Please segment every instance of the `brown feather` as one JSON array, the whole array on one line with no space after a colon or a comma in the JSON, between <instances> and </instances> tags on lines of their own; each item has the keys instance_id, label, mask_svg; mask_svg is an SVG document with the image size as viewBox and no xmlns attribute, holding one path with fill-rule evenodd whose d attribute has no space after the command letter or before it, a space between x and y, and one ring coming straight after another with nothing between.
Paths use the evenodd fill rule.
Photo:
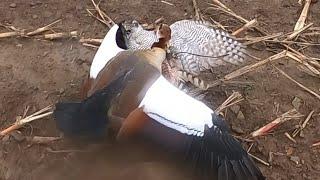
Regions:
<instances>
[{"instance_id":1,"label":"brown feather","mask_svg":"<svg viewBox=\"0 0 320 180\"><path fill-rule=\"evenodd\" d=\"M149 116L143 112L142 106L141 108L134 109L123 122L121 127L117 135L117 140L122 140L138 134L140 133L140 132L149 121L151 120Z\"/></svg>"},{"instance_id":2,"label":"brown feather","mask_svg":"<svg viewBox=\"0 0 320 180\"><path fill-rule=\"evenodd\" d=\"M88 91L90 90L92 85L93 79L89 77L89 73L88 75L84 81L83 82L80 88L80 98L83 100L88 97L87 94L88 96Z\"/></svg>"}]
</instances>

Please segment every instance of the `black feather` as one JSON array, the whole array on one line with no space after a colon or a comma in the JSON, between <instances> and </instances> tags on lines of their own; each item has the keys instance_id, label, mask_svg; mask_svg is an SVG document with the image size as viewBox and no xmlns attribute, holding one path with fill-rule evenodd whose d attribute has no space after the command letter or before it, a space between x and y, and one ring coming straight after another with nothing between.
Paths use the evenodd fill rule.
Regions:
<instances>
[{"instance_id":1,"label":"black feather","mask_svg":"<svg viewBox=\"0 0 320 180\"><path fill-rule=\"evenodd\" d=\"M77 102L57 103L53 114L58 128L67 136L81 136L96 137L103 136L106 131L106 126L108 122L107 115L107 111L110 106L111 101L125 86L124 80L125 82L128 73L126 73L114 80L106 87L96 92L92 95L86 99L81 102Z\"/></svg>"},{"instance_id":2,"label":"black feather","mask_svg":"<svg viewBox=\"0 0 320 180\"><path fill-rule=\"evenodd\" d=\"M201 175L205 178L207 177L211 180L263 180L265 179L259 169L250 158L239 142L235 138L231 136L229 129L224 120L219 116L215 114L212 114L212 126L205 125L204 130L204 136L199 136L184 134L161 123L155 120L148 123L143 130L142 135L166 148L167 151L180 153L190 164L192 169L196 170L197 174Z\"/></svg>"},{"instance_id":3,"label":"black feather","mask_svg":"<svg viewBox=\"0 0 320 180\"><path fill-rule=\"evenodd\" d=\"M118 46L119 47L126 50L128 49L128 45L127 47L128 41L127 32L124 26L123 27L123 23L119 23L118 25L119 27L116 33L116 42Z\"/></svg>"},{"instance_id":4,"label":"black feather","mask_svg":"<svg viewBox=\"0 0 320 180\"><path fill-rule=\"evenodd\" d=\"M266 179L250 158L247 153L242 147L240 143L229 134L229 129L226 124L224 120L216 114L212 114L212 118L213 126L210 128L205 128L204 136L200 137L192 136L192 140L192 144L187 151L188 152L186 158L197 164L197 168L201 170L206 169L206 173L210 174L212 179L225 180L261 180ZM195 157L197 153L206 153L207 155L198 156L197 163L193 157ZM203 149L207 149L204 152Z\"/></svg>"}]
</instances>

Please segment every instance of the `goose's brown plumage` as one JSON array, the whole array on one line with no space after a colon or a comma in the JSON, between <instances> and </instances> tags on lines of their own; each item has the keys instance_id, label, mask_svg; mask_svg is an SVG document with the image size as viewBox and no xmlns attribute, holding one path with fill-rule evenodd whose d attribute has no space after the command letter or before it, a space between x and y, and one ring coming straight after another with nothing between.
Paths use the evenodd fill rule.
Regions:
<instances>
[{"instance_id":1,"label":"goose's brown plumage","mask_svg":"<svg viewBox=\"0 0 320 180\"><path fill-rule=\"evenodd\" d=\"M106 125L110 125L110 118L115 117L119 117L120 121L120 129L117 134L117 139L121 140L125 138L129 138L135 135L141 135L162 146L169 148L183 156L199 170L212 179L221 180L263 180L264 178L260 171L255 165L238 141L231 136L225 121L204 104L187 95L168 82L161 74L161 65L166 53L164 49L168 38L160 36L160 41L150 50L131 52L122 52L108 62L92 83L89 93L89 97L81 102L75 103L58 103L54 112L54 116L58 126L65 134L70 136L91 135L101 136ZM168 26L164 26L160 28L167 28L169 31L158 31L170 37L170 30Z\"/></svg>"},{"instance_id":2,"label":"goose's brown plumage","mask_svg":"<svg viewBox=\"0 0 320 180\"><path fill-rule=\"evenodd\" d=\"M131 71L129 79L135 79L130 81L125 82L125 87L121 94L114 103L111 108L113 112L112 114L118 116L125 117L131 112L133 108L138 106L144 96L146 91L157 78L161 75L160 70L160 63L155 62L162 62L165 57L165 53L163 49L157 48L153 48L152 50L148 51L124 52L115 57L99 74L97 78L94 81L92 87L89 91L89 96L95 92L107 86L114 80L118 78L125 72Z\"/></svg>"}]
</instances>

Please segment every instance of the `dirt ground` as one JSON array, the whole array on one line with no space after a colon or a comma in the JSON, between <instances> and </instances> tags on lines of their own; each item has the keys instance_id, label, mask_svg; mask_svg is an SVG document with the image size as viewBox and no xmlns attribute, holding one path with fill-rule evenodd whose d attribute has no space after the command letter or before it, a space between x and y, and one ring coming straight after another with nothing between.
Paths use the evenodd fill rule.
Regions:
<instances>
[{"instance_id":1,"label":"dirt ground","mask_svg":"<svg viewBox=\"0 0 320 180\"><path fill-rule=\"evenodd\" d=\"M123 146L107 140L103 143L87 143L64 140L47 145L33 145L23 140L23 136L60 136L51 116L33 123L21 129L21 134L17 133L3 137L0 141L0 179L7 180L16 180L41 179L45 180L68 179L168 179L195 179L184 165L159 149L138 142ZM295 125L299 124L299 120L294 120L286 123L277 129L274 134L257 138L251 153L268 162L270 151L274 154L269 167L257 162L263 173L269 179L274 180L287 179L298 180L303 179L314 180L320 178L320 148L310 148L311 144L320 139L320 120L319 111L320 103L318 99L304 91L281 75L273 66L269 65L236 79L253 83L245 86L234 86L228 85L215 88L206 98L213 108L225 100L232 90L236 90L245 96L245 100L239 104L244 117L239 117L232 111L228 111L227 120L236 134L244 136L261 126L274 119L281 114L293 108L292 101L298 97L301 101L299 111L306 116L311 110L315 110L314 116L303 132L302 137L296 137L297 144L284 137L284 132L292 132ZM48 41L25 38L8 38L0 40L0 128L2 129L13 123L18 115L22 115L26 106L30 106L30 113L61 100L77 100L80 85L89 68L89 64L95 53L95 48L86 47L79 43L78 39L71 39L55 41ZM55 32L76 30L81 33L81 37L102 38L109 29L87 14L86 9L92 7L90 0L40 0L0 0L0 24L8 24L28 30L43 26L61 18L63 20L54 28ZM178 1L170 0L175 6L171 6L160 1L138 0L103 0L100 5L115 22L123 20L134 19L149 23L163 16L168 24L180 19L191 18L194 14L191 0ZM297 0L224 0L223 2L237 13L248 19L258 18L260 25L271 33L292 31L302 9ZM291 76L320 95L320 82L319 78L312 77L298 70L294 62L283 59L273 64L284 70ZM242 26L239 22L225 18L221 13L206 9L208 0L200 0L198 5L206 17L210 12L213 19L229 26L228 30L234 30ZM312 5L308 19L315 26L320 26L320 2ZM266 57L272 54L262 46L257 51L249 47L250 52L259 57ZM307 54L320 58L320 46L303 50ZM0 27L0 32L7 32L5 28ZM243 142L243 146L247 147L251 144ZM73 150L67 153L58 150Z\"/></svg>"}]
</instances>

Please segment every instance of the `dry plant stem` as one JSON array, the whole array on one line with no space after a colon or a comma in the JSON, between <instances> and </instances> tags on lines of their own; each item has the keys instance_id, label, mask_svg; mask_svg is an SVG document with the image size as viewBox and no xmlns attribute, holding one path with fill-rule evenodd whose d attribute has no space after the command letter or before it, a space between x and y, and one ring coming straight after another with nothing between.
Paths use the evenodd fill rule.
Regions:
<instances>
[{"instance_id":1,"label":"dry plant stem","mask_svg":"<svg viewBox=\"0 0 320 180\"><path fill-rule=\"evenodd\" d=\"M273 129L280 124L285 122L289 120L297 119L302 117L302 113L301 115L296 109L292 109L287 112L283 114L278 118L274 120L266 125L260 128L252 133L251 132L252 137L255 137L267 134L269 132Z\"/></svg>"},{"instance_id":2,"label":"dry plant stem","mask_svg":"<svg viewBox=\"0 0 320 180\"><path fill-rule=\"evenodd\" d=\"M312 58L308 57L296 50L287 45L283 44L283 46L287 48L291 51L296 54L297 57L300 57L301 60L303 60L307 61L320 69L320 63L316 61L319 60L320 60L320 59L314 58Z\"/></svg>"},{"instance_id":3,"label":"dry plant stem","mask_svg":"<svg viewBox=\"0 0 320 180\"><path fill-rule=\"evenodd\" d=\"M220 28L225 31L227 31L225 27L220 23L214 20L210 17L210 20Z\"/></svg>"},{"instance_id":4,"label":"dry plant stem","mask_svg":"<svg viewBox=\"0 0 320 180\"><path fill-rule=\"evenodd\" d=\"M196 0L192 0L195 13L195 16L196 20L200 20L200 15L198 6Z\"/></svg>"},{"instance_id":5,"label":"dry plant stem","mask_svg":"<svg viewBox=\"0 0 320 180\"><path fill-rule=\"evenodd\" d=\"M168 5L173 6L175 5L166 1L164 1L162 0L161 2Z\"/></svg>"},{"instance_id":6,"label":"dry plant stem","mask_svg":"<svg viewBox=\"0 0 320 180\"><path fill-rule=\"evenodd\" d=\"M287 78L293 82L306 91L313 95L320 100L320 95L319 95L313 91L303 85L292 78L290 76L280 69L276 67L275 67L277 70Z\"/></svg>"},{"instance_id":7,"label":"dry plant stem","mask_svg":"<svg viewBox=\"0 0 320 180\"><path fill-rule=\"evenodd\" d=\"M243 22L243 23L247 23L250 21L246 19L241 16L240 16L235 13L229 8L222 3L218 0L212 0L213 2L214 3L218 5L220 8L221 6L221 10L226 13L230 15ZM261 29L257 27L253 27L262 34L265 35L266 35L268 34Z\"/></svg>"},{"instance_id":8,"label":"dry plant stem","mask_svg":"<svg viewBox=\"0 0 320 180\"><path fill-rule=\"evenodd\" d=\"M300 123L300 127L295 130L292 134L293 137L295 137L304 129L311 118L313 114L315 111L313 111L315 110L311 111L305 120L301 125Z\"/></svg>"},{"instance_id":9,"label":"dry plant stem","mask_svg":"<svg viewBox=\"0 0 320 180\"><path fill-rule=\"evenodd\" d=\"M305 128L307 124L310 120L312 116L315 111L313 111L315 110L311 111L306 119L303 123L301 129L304 129Z\"/></svg>"},{"instance_id":10,"label":"dry plant stem","mask_svg":"<svg viewBox=\"0 0 320 180\"><path fill-rule=\"evenodd\" d=\"M61 19L55 21L54 22L47 25L43 27L37 29L31 32L27 33L27 36L31 36L42 33L42 32L50 30L51 27L55 24L61 21Z\"/></svg>"},{"instance_id":11,"label":"dry plant stem","mask_svg":"<svg viewBox=\"0 0 320 180\"><path fill-rule=\"evenodd\" d=\"M20 32L12 31L14 32L10 32L0 33L0 38L15 37L21 35L21 33Z\"/></svg>"},{"instance_id":12,"label":"dry plant stem","mask_svg":"<svg viewBox=\"0 0 320 180\"><path fill-rule=\"evenodd\" d=\"M286 51L283 51L279 53L269 57L265 59L254 64L249 65L235 71L225 76L223 80L230 80L234 78L242 75L252 71L268 63L268 62L272 62L278 59L282 58L286 56Z\"/></svg>"},{"instance_id":13,"label":"dry plant stem","mask_svg":"<svg viewBox=\"0 0 320 180\"><path fill-rule=\"evenodd\" d=\"M255 143L251 143L250 147L248 148L247 152L248 154L251 150L254 144Z\"/></svg>"},{"instance_id":14,"label":"dry plant stem","mask_svg":"<svg viewBox=\"0 0 320 180\"><path fill-rule=\"evenodd\" d=\"M95 8L95 9L98 13L100 17L104 23L105 24L110 28L111 28L110 22L112 24L115 24L113 20L108 16L100 9L99 5L98 5L93 1L95 0L91 0L92 3ZM107 22L105 18L109 19L108 20Z\"/></svg>"},{"instance_id":15,"label":"dry plant stem","mask_svg":"<svg viewBox=\"0 0 320 180\"><path fill-rule=\"evenodd\" d=\"M286 131L284 135L290 140L295 143L297 143L295 139L291 137L289 133L287 132Z\"/></svg>"},{"instance_id":16,"label":"dry plant stem","mask_svg":"<svg viewBox=\"0 0 320 180\"><path fill-rule=\"evenodd\" d=\"M50 148L46 148L47 151L51 153L75 153L76 152L81 153L90 152L87 150L79 150L75 149L67 150L54 150Z\"/></svg>"},{"instance_id":17,"label":"dry plant stem","mask_svg":"<svg viewBox=\"0 0 320 180\"><path fill-rule=\"evenodd\" d=\"M305 4L300 16L294 28L294 31L299 30L305 25L305 23L309 9L311 2L311 0L305 0Z\"/></svg>"},{"instance_id":18,"label":"dry plant stem","mask_svg":"<svg viewBox=\"0 0 320 180\"><path fill-rule=\"evenodd\" d=\"M320 146L320 141L318 142L317 142L313 144L312 143L312 147Z\"/></svg>"},{"instance_id":19,"label":"dry plant stem","mask_svg":"<svg viewBox=\"0 0 320 180\"><path fill-rule=\"evenodd\" d=\"M82 43L83 46L85 46L98 49L100 47L98 46L86 43Z\"/></svg>"},{"instance_id":20,"label":"dry plant stem","mask_svg":"<svg viewBox=\"0 0 320 180\"><path fill-rule=\"evenodd\" d=\"M294 44L304 46L320 46L320 43L315 43L301 42L293 41L281 40L277 40L273 39L275 40L265 40L265 42L278 43L283 44L281 45L286 44L290 45Z\"/></svg>"},{"instance_id":21,"label":"dry plant stem","mask_svg":"<svg viewBox=\"0 0 320 180\"><path fill-rule=\"evenodd\" d=\"M240 28L232 33L233 36L236 36L242 32L245 31L250 28L256 25L257 23L257 19L254 19L250 21Z\"/></svg>"},{"instance_id":22,"label":"dry plant stem","mask_svg":"<svg viewBox=\"0 0 320 180\"><path fill-rule=\"evenodd\" d=\"M235 78L252 71L268 63L268 62L272 62L276 60L280 59L284 57L286 57L286 52L285 50L279 53L269 57L266 59L260 61L254 64L249 65L232 72L228 74L221 79L219 79L207 85L209 86L206 87L211 88L217 86L221 84L226 81L228 81Z\"/></svg>"},{"instance_id":23,"label":"dry plant stem","mask_svg":"<svg viewBox=\"0 0 320 180\"><path fill-rule=\"evenodd\" d=\"M102 43L103 39L96 39L88 38L86 39L82 38L78 41L81 43L86 43L90 44L99 45Z\"/></svg>"},{"instance_id":24,"label":"dry plant stem","mask_svg":"<svg viewBox=\"0 0 320 180\"><path fill-rule=\"evenodd\" d=\"M302 64L308 68L308 70L309 70L317 76L319 76L320 75L320 71L315 68L308 63L308 62L303 59L305 58L300 56L299 58L299 54L288 52L287 51L287 56L296 61ZM311 60L310 62L312 62Z\"/></svg>"},{"instance_id":25,"label":"dry plant stem","mask_svg":"<svg viewBox=\"0 0 320 180\"><path fill-rule=\"evenodd\" d=\"M158 18L157 20L155 20L154 24L159 25L165 21L166 20L162 17Z\"/></svg>"},{"instance_id":26,"label":"dry plant stem","mask_svg":"<svg viewBox=\"0 0 320 180\"><path fill-rule=\"evenodd\" d=\"M89 14L93 17L97 19L99 21L110 28L110 27L109 23L106 22L100 18L95 16L89 9L86 9Z\"/></svg>"},{"instance_id":27,"label":"dry plant stem","mask_svg":"<svg viewBox=\"0 0 320 180\"><path fill-rule=\"evenodd\" d=\"M270 164L261 159L250 153L248 153L252 158L263 164L267 166L270 166Z\"/></svg>"},{"instance_id":28,"label":"dry plant stem","mask_svg":"<svg viewBox=\"0 0 320 180\"><path fill-rule=\"evenodd\" d=\"M22 116L22 118L25 118L30 108L30 106L26 106L24 112Z\"/></svg>"},{"instance_id":29,"label":"dry plant stem","mask_svg":"<svg viewBox=\"0 0 320 180\"><path fill-rule=\"evenodd\" d=\"M44 39L51 40L59 39L64 38L76 37L78 36L78 32L76 31L71 31L73 32L63 33L58 33L48 34L44 35Z\"/></svg>"},{"instance_id":30,"label":"dry plant stem","mask_svg":"<svg viewBox=\"0 0 320 180\"><path fill-rule=\"evenodd\" d=\"M27 137L27 141L32 142L30 143L41 144L46 144L62 139L61 137L47 137L36 136L32 137Z\"/></svg>"},{"instance_id":31,"label":"dry plant stem","mask_svg":"<svg viewBox=\"0 0 320 180\"><path fill-rule=\"evenodd\" d=\"M291 40L297 36L301 33L309 28L314 24L312 23L308 24L308 25L301 28L297 30L294 30L294 32L288 36L285 40L285 41L290 40Z\"/></svg>"},{"instance_id":32,"label":"dry plant stem","mask_svg":"<svg viewBox=\"0 0 320 180\"><path fill-rule=\"evenodd\" d=\"M257 43L263 41L276 38L281 36L282 35L284 34L282 33L276 33L276 34L264 36L262 37L250 38L244 39L249 41L250 42L245 42L244 45L249 45Z\"/></svg>"},{"instance_id":33,"label":"dry plant stem","mask_svg":"<svg viewBox=\"0 0 320 180\"><path fill-rule=\"evenodd\" d=\"M51 106L49 106L35 113L20 120L15 122L14 124L9 127L5 129L0 132L0 136L3 136L11 132L20 128L25 124L35 120L40 119L47 116L51 115L54 112L47 112L45 111L47 111L51 110ZM46 112L47 113L43 113L45 112Z\"/></svg>"},{"instance_id":34,"label":"dry plant stem","mask_svg":"<svg viewBox=\"0 0 320 180\"><path fill-rule=\"evenodd\" d=\"M320 34L320 32L313 32L311 33L305 33L302 35L307 36L319 36Z\"/></svg>"},{"instance_id":35,"label":"dry plant stem","mask_svg":"<svg viewBox=\"0 0 320 180\"><path fill-rule=\"evenodd\" d=\"M230 106L243 100L242 95L238 92L233 92L232 95L229 96L215 111L215 112L220 113L225 109Z\"/></svg>"}]
</instances>

